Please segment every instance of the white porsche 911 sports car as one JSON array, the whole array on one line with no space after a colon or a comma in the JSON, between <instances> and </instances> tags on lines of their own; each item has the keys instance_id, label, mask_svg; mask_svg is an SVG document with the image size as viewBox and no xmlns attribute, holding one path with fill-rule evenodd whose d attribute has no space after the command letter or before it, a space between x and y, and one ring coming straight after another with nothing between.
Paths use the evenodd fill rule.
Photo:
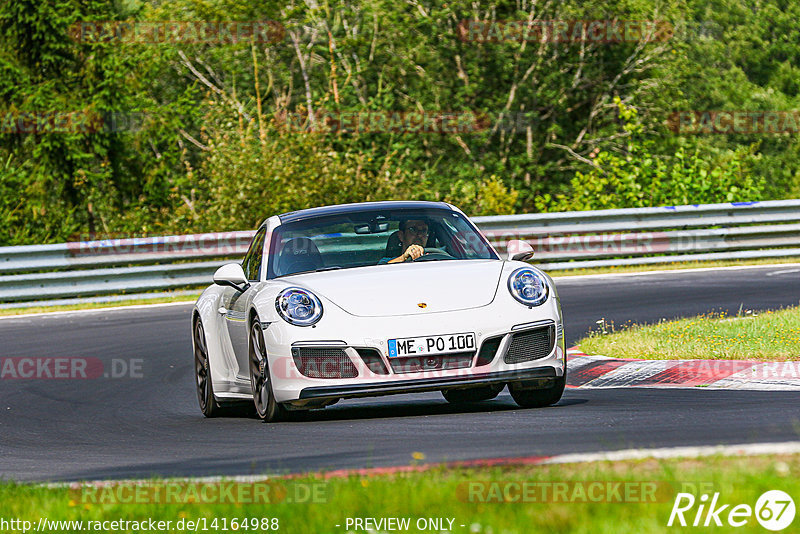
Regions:
<instances>
[{"instance_id":1,"label":"white porsche 911 sports car","mask_svg":"<svg viewBox=\"0 0 800 534\"><path fill-rule=\"evenodd\" d=\"M524 262L534 254L529 244L510 240L508 257L503 259L460 209L446 203L385 201L322 207L271 216L258 229L242 262L223 265L214 275L214 283L199 297L193 312L192 325L197 393L201 410L207 417L224 414L245 402L265 421L279 420L289 411L321 408L346 398L440 390L449 402L473 402L495 398L506 384L515 402L524 407L542 407L558 402L566 382L566 356L560 304L554 283L548 275Z\"/></svg>"}]
</instances>

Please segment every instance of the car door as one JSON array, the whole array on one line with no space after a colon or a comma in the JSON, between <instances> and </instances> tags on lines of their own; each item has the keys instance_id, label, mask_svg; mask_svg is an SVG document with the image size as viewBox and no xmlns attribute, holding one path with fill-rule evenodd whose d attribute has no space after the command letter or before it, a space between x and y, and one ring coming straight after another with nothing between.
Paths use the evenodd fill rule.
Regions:
<instances>
[{"instance_id":1,"label":"car door","mask_svg":"<svg viewBox=\"0 0 800 534\"><path fill-rule=\"evenodd\" d=\"M263 250L266 232L266 227L262 227L255 235L249 249L242 262L243 271L251 286L243 292L230 288L230 294L226 294L227 300L225 317L229 335L238 366L237 377L249 379L249 334L247 320L248 305L251 300L260 280L261 266L263 255Z\"/></svg>"}]
</instances>

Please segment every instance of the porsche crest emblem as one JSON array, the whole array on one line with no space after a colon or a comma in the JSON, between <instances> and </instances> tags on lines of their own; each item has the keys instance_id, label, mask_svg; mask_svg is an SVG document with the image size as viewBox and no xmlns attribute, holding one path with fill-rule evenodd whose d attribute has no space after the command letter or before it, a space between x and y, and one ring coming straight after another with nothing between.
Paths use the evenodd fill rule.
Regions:
<instances>
[{"instance_id":1,"label":"porsche crest emblem","mask_svg":"<svg viewBox=\"0 0 800 534\"><path fill-rule=\"evenodd\" d=\"M421 302L416 305L420 308L426 308L427 306L428 305L424 302Z\"/></svg>"}]
</instances>

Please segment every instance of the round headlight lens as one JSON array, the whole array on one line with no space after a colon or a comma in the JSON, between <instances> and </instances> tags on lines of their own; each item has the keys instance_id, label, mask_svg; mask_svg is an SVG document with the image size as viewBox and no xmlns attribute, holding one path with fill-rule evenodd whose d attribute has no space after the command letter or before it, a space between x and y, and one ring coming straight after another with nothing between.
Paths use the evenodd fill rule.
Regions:
<instances>
[{"instance_id":1,"label":"round headlight lens","mask_svg":"<svg viewBox=\"0 0 800 534\"><path fill-rule=\"evenodd\" d=\"M291 324L299 326L309 326L314 324L319 321L322 316L323 310L321 302L314 294L307 290L295 287L291 287L283 290L277 297L275 304L279 315L286 321Z\"/></svg>"},{"instance_id":2,"label":"round headlight lens","mask_svg":"<svg viewBox=\"0 0 800 534\"><path fill-rule=\"evenodd\" d=\"M514 298L523 304L530 306L538 306L542 304L547 300L549 293L549 286L544 275L528 267L522 267L511 274L508 280L508 287L510 292Z\"/></svg>"}]
</instances>

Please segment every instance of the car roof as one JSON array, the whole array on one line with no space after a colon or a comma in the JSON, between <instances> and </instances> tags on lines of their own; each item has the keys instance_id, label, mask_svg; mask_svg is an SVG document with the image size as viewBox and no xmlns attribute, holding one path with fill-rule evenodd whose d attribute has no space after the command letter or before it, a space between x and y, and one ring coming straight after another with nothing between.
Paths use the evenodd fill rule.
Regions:
<instances>
[{"instance_id":1,"label":"car roof","mask_svg":"<svg viewBox=\"0 0 800 534\"><path fill-rule=\"evenodd\" d=\"M369 211L377 209L395 210L406 209L423 209L427 208L452 210L451 206L444 202L418 201L377 201L373 202L353 203L310 208L285 213L278 215L282 224L307 219L331 215Z\"/></svg>"}]
</instances>

